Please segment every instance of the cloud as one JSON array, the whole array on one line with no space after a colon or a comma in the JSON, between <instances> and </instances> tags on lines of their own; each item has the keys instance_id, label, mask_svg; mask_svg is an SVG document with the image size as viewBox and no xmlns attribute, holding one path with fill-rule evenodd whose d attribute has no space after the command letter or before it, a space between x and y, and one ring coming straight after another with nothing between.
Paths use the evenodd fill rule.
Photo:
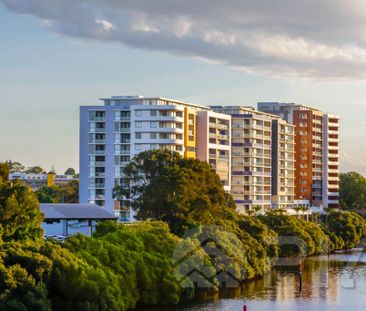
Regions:
<instances>
[{"instance_id":1,"label":"cloud","mask_svg":"<svg viewBox=\"0 0 366 311\"><path fill-rule=\"evenodd\" d=\"M47 27L57 32L70 36L117 42L137 48L166 51L177 55L194 57L225 65L249 72L281 76L294 76L337 79L366 79L366 2L362 0L278 0L274 1L262 0L125 0L0 0L9 10L22 14L31 14L41 19Z\"/></svg>"}]
</instances>

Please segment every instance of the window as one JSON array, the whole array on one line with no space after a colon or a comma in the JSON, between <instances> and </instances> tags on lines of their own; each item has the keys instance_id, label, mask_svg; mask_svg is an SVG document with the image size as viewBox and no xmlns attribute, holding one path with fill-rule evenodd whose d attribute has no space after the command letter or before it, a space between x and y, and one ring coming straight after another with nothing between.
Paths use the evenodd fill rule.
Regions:
<instances>
[{"instance_id":1,"label":"window","mask_svg":"<svg viewBox=\"0 0 366 311\"><path fill-rule=\"evenodd\" d=\"M157 110L150 110L150 116L154 117L157 116Z\"/></svg>"},{"instance_id":2,"label":"window","mask_svg":"<svg viewBox=\"0 0 366 311\"><path fill-rule=\"evenodd\" d=\"M135 133L135 138L137 139L141 139L142 137L142 133Z\"/></svg>"},{"instance_id":3,"label":"window","mask_svg":"<svg viewBox=\"0 0 366 311\"><path fill-rule=\"evenodd\" d=\"M140 150L142 149L142 145L140 144L136 144L135 146L135 150L139 151Z\"/></svg>"},{"instance_id":4,"label":"window","mask_svg":"<svg viewBox=\"0 0 366 311\"><path fill-rule=\"evenodd\" d=\"M136 118L137 117L141 117L142 115L142 110L136 110L135 113Z\"/></svg>"},{"instance_id":5,"label":"window","mask_svg":"<svg viewBox=\"0 0 366 311\"><path fill-rule=\"evenodd\" d=\"M150 139L157 139L157 133L150 133Z\"/></svg>"},{"instance_id":6,"label":"window","mask_svg":"<svg viewBox=\"0 0 366 311\"><path fill-rule=\"evenodd\" d=\"M150 147L151 150L158 149L159 147L159 145L157 144L151 144Z\"/></svg>"},{"instance_id":7,"label":"window","mask_svg":"<svg viewBox=\"0 0 366 311\"><path fill-rule=\"evenodd\" d=\"M150 122L150 127L153 128L157 128L158 123L156 122Z\"/></svg>"},{"instance_id":8,"label":"window","mask_svg":"<svg viewBox=\"0 0 366 311\"><path fill-rule=\"evenodd\" d=\"M142 122L135 122L135 127L137 128L141 128L142 126Z\"/></svg>"}]
</instances>

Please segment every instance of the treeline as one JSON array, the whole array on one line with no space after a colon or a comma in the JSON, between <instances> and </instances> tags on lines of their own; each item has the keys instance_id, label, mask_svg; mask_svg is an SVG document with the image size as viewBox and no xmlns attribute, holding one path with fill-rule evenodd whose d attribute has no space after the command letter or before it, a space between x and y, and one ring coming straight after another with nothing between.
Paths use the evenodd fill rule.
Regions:
<instances>
[{"instance_id":1,"label":"treeline","mask_svg":"<svg viewBox=\"0 0 366 311\"><path fill-rule=\"evenodd\" d=\"M3 163L8 166L10 174L11 173L20 173L41 174L46 174L47 172L45 169L37 165L38 166L33 166L27 167L22 164L22 163L16 161L12 161L10 160ZM77 177L78 177L78 175L75 170L74 168L68 168L64 173L64 175L71 175ZM54 171L53 168L52 171Z\"/></svg>"},{"instance_id":2,"label":"treeline","mask_svg":"<svg viewBox=\"0 0 366 311\"><path fill-rule=\"evenodd\" d=\"M207 163L196 160L182 159L179 155L165 151L150 151L138 155L125 170L131 183L116 188L114 192L116 199L134 198L134 208L142 222L134 225L121 225L111 222L100 223L93 238L79 235L68 238L65 243L42 240L40 225L42 218L35 194L19 182L10 183L7 179L7 165L0 165L0 310L129 310L141 305L173 305L194 298L197 280L188 277L193 270L205 272L200 284L217 290L223 283L235 280L239 282L261 276L270 270L272 264L281 256L313 255L336 250L349 249L357 246L366 234L366 224L363 218L352 212L330 212L321 226L298 218L287 216L281 211L272 211L260 217L251 217L238 214L231 196L225 193L218 177ZM281 241L280 237L293 237L297 239L295 243Z\"/></svg>"}]
</instances>

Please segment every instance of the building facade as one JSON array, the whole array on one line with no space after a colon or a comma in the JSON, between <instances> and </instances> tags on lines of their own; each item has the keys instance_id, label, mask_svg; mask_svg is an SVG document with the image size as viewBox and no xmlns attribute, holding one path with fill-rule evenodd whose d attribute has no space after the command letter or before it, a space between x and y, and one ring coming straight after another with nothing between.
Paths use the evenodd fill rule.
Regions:
<instances>
[{"instance_id":1,"label":"building facade","mask_svg":"<svg viewBox=\"0 0 366 311\"><path fill-rule=\"evenodd\" d=\"M103 98L104 106L81 106L80 111L80 203L88 203L104 206L118 217L120 221L130 221L132 213L129 201L114 201L112 191L115 185L123 186L126 182L123 173L124 168L134 156L143 151L162 148L177 152L184 157L205 159L215 167L222 178L223 185L229 190L230 138L224 136L230 134L230 119L225 115L220 118L219 113L214 117L204 113L210 109L208 107L159 97L153 98L148 98L140 96L116 96L109 98ZM198 131L197 127L200 119L200 127L207 118L216 118L217 139L211 135L213 130L210 126L206 128L208 133L205 140L197 140ZM200 144L204 144L211 149L212 155L207 157L201 151ZM216 150L216 159L212 157ZM200 156L196 154L200 149ZM225 128L219 129L220 125Z\"/></svg>"},{"instance_id":2,"label":"building facade","mask_svg":"<svg viewBox=\"0 0 366 311\"><path fill-rule=\"evenodd\" d=\"M295 127L282 119L272 120L272 197L272 208L280 208L287 209L293 207L295 199Z\"/></svg>"},{"instance_id":3,"label":"building facade","mask_svg":"<svg viewBox=\"0 0 366 311\"><path fill-rule=\"evenodd\" d=\"M295 200L308 201L313 206L330 207L339 208L339 120L338 116L331 115L312 107L290 103L283 103L269 102L267 103L258 103L258 110L277 115L295 126L295 161L296 165L295 182Z\"/></svg>"},{"instance_id":4,"label":"building facade","mask_svg":"<svg viewBox=\"0 0 366 311\"><path fill-rule=\"evenodd\" d=\"M231 118L230 116L206 110L197 112L197 158L201 160L206 161L215 169L220 178L224 188L227 192L231 190Z\"/></svg>"},{"instance_id":5,"label":"building facade","mask_svg":"<svg viewBox=\"0 0 366 311\"><path fill-rule=\"evenodd\" d=\"M273 206L273 191L277 191L277 187L273 187L273 180L280 180L277 178L273 178L273 170L272 165L273 159L277 159L277 154L272 153L273 141L277 143L277 136L273 136L273 131L272 122L280 118L261 112L256 111L251 107L229 106L211 106L214 111L230 115L232 119L231 146L232 159L231 176L231 192L239 212L246 213L251 210L255 209L263 212L269 209ZM288 202L290 205L291 201L289 198Z\"/></svg>"},{"instance_id":6,"label":"building facade","mask_svg":"<svg viewBox=\"0 0 366 311\"><path fill-rule=\"evenodd\" d=\"M9 180L19 180L30 187L35 191L37 191L46 186L51 186L55 185L60 186L66 185L71 182L78 179L71 175L58 175L54 173L43 173L39 174L19 172L16 172L9 174Z\"/></svg>"}]
</instances>

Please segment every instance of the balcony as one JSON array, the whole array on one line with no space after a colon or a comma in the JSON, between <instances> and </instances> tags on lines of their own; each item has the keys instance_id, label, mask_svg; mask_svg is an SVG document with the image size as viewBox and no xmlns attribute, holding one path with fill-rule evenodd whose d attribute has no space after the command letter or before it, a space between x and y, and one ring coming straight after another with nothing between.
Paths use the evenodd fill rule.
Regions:
<instances>
[{"instance_id":1,"label":"balcony","mask_svg":"<svg viewBox=\"0 0 366 311\"><path fill-rule=\"evenodd\" d=\"M105 128L90 128L89 131L91 133L103 133L105 132Z\"/></svg>"},{"instance_id":2,"label":"balcony","mask_svg":"<svg viewBox=\"0 0 366 311\"><path fill-rule=\"evenodd\" d=\"M90 162L90 166L104 167L105 165L105 161L98 161L94 162Z\"/></svg>"},{"instance_id":3,"label":"balcony","mask_svg":"<svg viewBox=\"0 0 366 311\"><path fill-rule=\"evenodd\" d=\"M105 184L103 183L98 183L94 184L90 184L90 188L93 189L103 189L105 188Z\"/></svg>"},{"instance_id":4,"label":"balcony","mask_svg":"<svg viewBox=\"0 0 366 311\"><path fill-rule=\"evenodd\" d=\"M88 152L90 153L88 154L94 155L92 154L99 155L104 155L105 154L105 150L92 150Z\"/></svg>"},{"instance_id":5,"label":"balcony","mask_svg":"<svg viewBox=\"0 0 366 311\"><path fill-rule=\"evenodd\" d=\"M105 144L105 139L95 139L93 140L92 140L88 143L93 144Z\"/></svg>"}]
</instances>

